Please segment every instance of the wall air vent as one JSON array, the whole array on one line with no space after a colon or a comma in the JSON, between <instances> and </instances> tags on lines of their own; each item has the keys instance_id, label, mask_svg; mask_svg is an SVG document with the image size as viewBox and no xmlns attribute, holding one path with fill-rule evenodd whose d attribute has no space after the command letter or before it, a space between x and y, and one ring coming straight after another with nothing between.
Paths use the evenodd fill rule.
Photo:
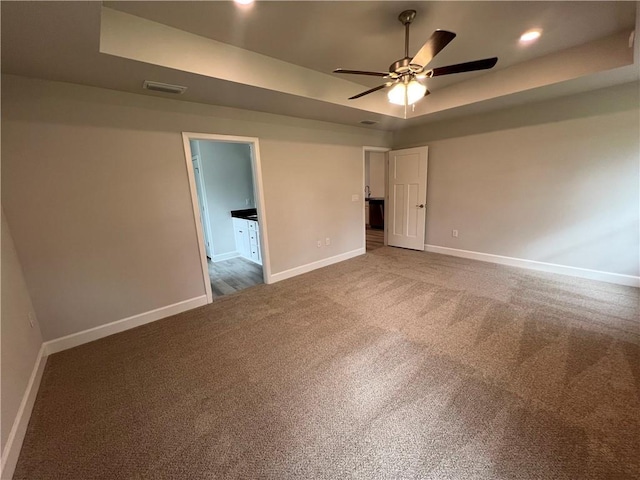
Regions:
<instances>
[{"instance_id":1,"label":"wall air vent","mask_svg":"<svg viewBox=\"0 0 640 480\"><path fill-rule=\"evenodd\" d=\"M369 120L363 120L358 123L365 125L374 125L378 123L377 121Z\"/></svg>"},{"instance_id":2,"label":"wall air vent","mask_svg":"<svg viewBox=\"0 0 640 480\"><path fill-rule=\"evenodd\" d=\"M145 80L143 84L143 88L148 90L165 93L176 94L182 94L188 89L185 86L175 85L158 82Z\"/></svg>"}]
</instances>

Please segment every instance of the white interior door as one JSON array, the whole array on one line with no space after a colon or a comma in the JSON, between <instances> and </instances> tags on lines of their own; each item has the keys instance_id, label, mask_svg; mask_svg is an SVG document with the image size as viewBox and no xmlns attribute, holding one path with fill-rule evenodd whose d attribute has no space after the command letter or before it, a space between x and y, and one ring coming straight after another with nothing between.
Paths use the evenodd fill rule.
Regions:
<instances>
[{"instance_id":1,"label":"white interior door","mask_svg":"<svg viewBox=\"0 0 640 480\"><path fill-rule=\"evenodd\" d=\"M393 151L389 151L388 220L387 239L388 245L418 250L425 250L425 235L428 146Z\"/></svg>"},{"instance_id":2,"label":"white interior door","mask_svg":"<svg viewBox=\"0 0 640 480\"><path fill-rule=\"evenodd\" d=\"M214 254L212 246L210 222L206 200L206 193L201 168L200 159L198 155L194 155L192 158L194 173L197 194L199 207L200 218L201 224L203 228L205 248L207 257L212 258Z\"/></svg>"}]
</instances>

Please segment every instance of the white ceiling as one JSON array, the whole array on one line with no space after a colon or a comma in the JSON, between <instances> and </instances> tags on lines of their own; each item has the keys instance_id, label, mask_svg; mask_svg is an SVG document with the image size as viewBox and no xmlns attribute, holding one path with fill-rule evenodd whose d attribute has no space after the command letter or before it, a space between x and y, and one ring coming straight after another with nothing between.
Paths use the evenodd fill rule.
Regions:
<instances>
[{"instance_id":1,"label":"white ceiling","mask_svg":"<svg viewBox=\"0 0 640 480\"><path fill-rule=\"evenodd\" d=\"M282 62L313 70L313 80L326 84L328 89L340 89L340 100L332 99L328 92L300 94L295 88L280 88L278 84L247 81L247 73L258 80L269 73L265 67L244 73L211 76L196 68L172 68L170 63L157 62L118 52L100 53L101 6L100 2L2 2L2 72L162 96L141 90L143 80L148 79L189 86L181 100L230 106L350 124L369 118L380 122L375 128L396 129L405 124L401 112L388 106L382 92L373 93L366 100L349 102L343 97L382 83L376 77L340 76L330 72L337 67L368 70L386 71L391 63L404 55L404 29L396 17L403 9L412 8L419 12L411 28L410 54L414 54L435 29L452 30L459 36L437 56L430 66L434 67L494 56L499 56L499 63L492 71L461 74L430 79L429 88L433 94L420 102L442 105L437 112L423 106L411 123L490 109L637 79L637 65L609 64L600 59L602 66L563 78L550 73L548 86L542 82L484 97L469 96L465 103L446 104L447 92L467 91L481 80L514 78L510 73L534 63L544 69L544 59L552 57L571 47L577 48L619 32L630 32L636 23L636 2L504 2L367 2L258 2L248 8L228 2L105 2L106 7L273 58L273 68L282 70ZM530 28L543 28L543 36L537 43L523 48L517 41L521 33ZM229 60L211 57L211 62L222 68ZM298 80L294 76L288 76L290 83Z\"/></svg>"}]
</instances>

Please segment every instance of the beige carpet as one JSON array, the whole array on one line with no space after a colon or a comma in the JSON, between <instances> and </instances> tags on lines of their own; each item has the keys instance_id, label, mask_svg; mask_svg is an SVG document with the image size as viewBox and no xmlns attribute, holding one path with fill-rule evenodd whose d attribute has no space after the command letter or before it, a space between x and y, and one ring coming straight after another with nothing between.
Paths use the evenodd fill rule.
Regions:
<instances>
[{"instance_id":1,"label":"beige carpet","mask_svg":"<svg viewBox=\"0 0 640 480\"><path fill-rule=\"evenodd\" d=\"M363 256L273 285L260 285L198 309L49 357L15 476L19 479L414 479L640 479L640 361L639 298L637 289L386 247Z\"/></svg>"}]
</instances>

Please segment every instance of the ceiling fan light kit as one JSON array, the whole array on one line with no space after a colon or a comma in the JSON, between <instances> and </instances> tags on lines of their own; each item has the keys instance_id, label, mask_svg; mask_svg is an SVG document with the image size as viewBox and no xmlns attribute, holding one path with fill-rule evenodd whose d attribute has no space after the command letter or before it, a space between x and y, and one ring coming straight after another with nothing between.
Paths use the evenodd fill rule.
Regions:
<instances>
[{"instance_id":1,"label":"ceiling fan light kit","mask_svg":"<svg viewBox=\"0 0 640 480\"><path fill-rule=\"evenodd\" d=\"M436 30L414 57L409 57L409 35L410 25L415 18L416 10L404 10L397 18L405 27L405 56L390 65L388 72L380 72L340 69L335 69L333 73L378 76L389 80L385 83L349 98L353 100L385 88L391 88L387 95L390 102L397 105L406 106L414 104L429 93L427 87L419 81L436 76L482 70L493 68L497 62L497 57L490 58L430 69L426 69L434 57L456 37L455 33L443 30Z\"/></svg>"},{"instance_id":2,"label":"ceiling fan light kit","mask_svg":"<svg viewBox=\"0 0 640 480\"><path fill-rule=\"evenodd\" d=\"M427 87L422 84L415 79L413 79L406 84L404 83L396 83L389 91L387 95L390 102L394 104L402 106L405 105L412 105L422 98L427 94Z\"/></svg>"}]
</instances>

